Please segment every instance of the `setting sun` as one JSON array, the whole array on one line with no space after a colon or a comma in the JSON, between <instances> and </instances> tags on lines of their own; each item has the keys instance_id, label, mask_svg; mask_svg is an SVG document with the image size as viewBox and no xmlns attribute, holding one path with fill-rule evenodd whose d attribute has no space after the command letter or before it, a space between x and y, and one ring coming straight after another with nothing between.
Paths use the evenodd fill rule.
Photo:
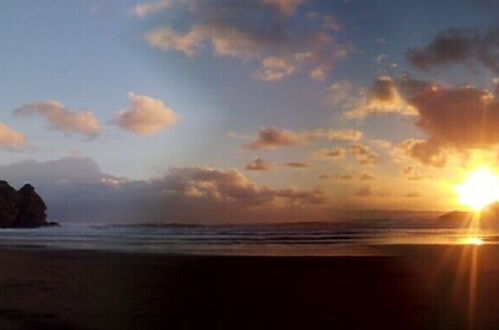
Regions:
<instances>
[{"instance_id":1,"label":"setting sun","mask_svg":"<svg viewBox=\"0 0 499 330\"><path fill-rule=\"evenodd\" d=\"M481 167L470 173L466 181L456 187L455 189L458 195L459 202L471 208L476 211L480 210L494 202L499 200L499 177L495 174L485 167Z\"/></svg>"}]
</instances>

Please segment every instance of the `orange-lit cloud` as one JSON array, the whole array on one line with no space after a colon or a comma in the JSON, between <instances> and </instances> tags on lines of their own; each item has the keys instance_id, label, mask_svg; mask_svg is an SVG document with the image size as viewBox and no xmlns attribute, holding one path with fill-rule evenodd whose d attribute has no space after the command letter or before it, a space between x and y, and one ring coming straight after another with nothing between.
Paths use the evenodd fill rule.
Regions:
<instances>
[{"instance_id":1,"label":"orange-lit cloud","mask_svg":"<svg viewBox=\"0 0 499 330\"><path fill-rule=\"evenodd\" d=\"M343 148L334 148L332 149L324 149L316 151L313 155L313 158L317 159L328 160L338 160L343 159L345 158L347 153L345 149Z\"/></svg>"},{"instance_id":2,"label":"orange-lit cloud","mask_svg":"<svg viewBox=\"0 0 499 330\"><path fill-rule=\"evenodd\" d=\"M263 205L281 200L296 205L318 205L327 203L331 200L327 193L319 189L306 190L294 188L280 189L274 189L263 186L259 186L251 182L240 172L236 170L223 171L211 169L195 168L179 168L172 169L166 177L164 183L166 188L182 194L185 198L209 200L213 202L229 202L249 206L254 206Z\"/></svg>"},{"instance_id":3,"label":"orange-lit cloud","mask_svg":"<svg viewBox=\"0 0 499 330\"><path fill-rule=\"evenodd\" d=\"M51 128L68 133L75 133L80 134L88 138L94 138L100 133L101 127L97 118L89 110L76 112L71 110L61 103L56 101L44 101L42 102L37 102L24 105L14 110L15 115L25 116L38 115L43 117L49 124Z\"/></svg>"},{"instance_id":4,"label":"orange-lit cloud","mask_svg":"<svg viewBox=\"0 0 499 330\"><path fill-rule=\"evenodd\" d=\"M161 100L153 98L148 96L129 93L128 97L131 104L129 109L118 112L117 116L114 123L121 128L136 134L139 135L146 136L155 135L167 129L178 122L178 116Z\"/></svg>"},{"instance_id":5,"label":"orange-lit cloud","mask_svg":"<svg viewBox=\"0 0 499 330\"><path fill-rule=\"evenodd\" d=\"M447 150L442 149L439 145L433 142L420 139L415 139L411 138L403 141L394 147L392 154L396 162L400 162L399 160L400 156L404 157L405 156L419 161L424 164L433 166L440 167L444 166L447 162L449 156Z\"/></svg>"},{"instance_id":6,"label":"orange-lit cloud","mask_svg":"<svg viewBox=\"0 0 499 330\"><path fill-rule=\"evenodd\" d=\"M353 155L354 155L359 165L363 165L374 164L379 163L380 159L379 155L375 152L374 152L367 146L360 144L351 144L348 148L348 152Z\"/></svg>"},{"instance_id":7,"label":"orange-lit cloud","mask_svg":"<svg viewBox=\"0 0 499 330\"><path fill-rule=\"evenodd\" d=\"M296 68L294 63L290 59L282 57L268 57L262 60L262 67L255 74L255 78L266 81L273 82L279 81L289 76L294 73Z\"/></svg>"},{"instance_id":8,"label":"orange-lit cloud","mask_svg":"<svg viewBox=\"0 0 499 330\"><path fill-rule=\"evenodd\" d=\"M420 171L413 166L405 166L402 171L404 178L405 178L410 181L418 181L426 178Z\"/></svg>"},{"instance_id":9,"label":"orange-lit cloud","mask_svg":"<svg viewBox=\"0 0 499 330\"><path fill-rule=\"evenodd\" d=\"M26 136L16 131L4 124L0 122L0 148L5 150L16 151L25 149L28 145L28 141Z\"/></svg>"},{"instance_id":10,"label":"orange-lit cloud","mask_svg":"<svg viewBox=\"0 0 499 330\"><path fill-rule=\"evenodd\" d=\"M364 173L360 176L360 180L363 181L368 181L373 180L375 179L374 175L368 173Z\"/></svg>"},{"instance_id":11,"label":"orange-lit cloud","mask_svg":"<svg viewBox=\"0 0 499 330\"><path fill-rule=\"evenodd\" d=\"M345 117L349 119L361 119L373 114L386 114L395 113L405 115L416 115L417 113L416 109L405 99L399 90L395 81L390 77L386 76L382 76L377 78L365 97L356 103L360 104L355 108L346 112Z\"/></svg>"}]
</instances>

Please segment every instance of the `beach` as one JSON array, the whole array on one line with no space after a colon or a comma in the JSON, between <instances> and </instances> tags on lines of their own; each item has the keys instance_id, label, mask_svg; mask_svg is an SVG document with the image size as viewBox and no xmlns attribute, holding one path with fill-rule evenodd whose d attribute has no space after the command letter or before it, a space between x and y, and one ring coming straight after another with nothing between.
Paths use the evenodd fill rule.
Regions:
<instances>
[{"instance_id":1,"label":"beach","mask_svg":"<svg viewBox=\"0 0 499 330\"><path fill-rule=\"evenodd\" d=\"M499 322L497 293L499 289L499 265L496 261L499 251L496 245L471 246L467 245L407 245L378 247L380 255L319 257L196 256L73 250L41 249L0 249L0 295L0 328L5 329L493 329Z\"/></svg>"}]
</instances>

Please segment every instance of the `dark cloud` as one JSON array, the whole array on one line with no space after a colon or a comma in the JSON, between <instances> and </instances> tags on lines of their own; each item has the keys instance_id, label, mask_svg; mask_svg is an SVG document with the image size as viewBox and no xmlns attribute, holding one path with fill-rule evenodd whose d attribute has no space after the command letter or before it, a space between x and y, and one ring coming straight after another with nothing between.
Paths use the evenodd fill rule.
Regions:
<instances>
[{"instance_id":1,"label":"dark cloud","mask_svg":"<svg viewBox=\"0 0 499 330\"><path fill-rule=\"evenodd\" d=\"M270 149L274 149L278 147L293 146L299 145L305 143L302 137L293 131L289 130L283 130L272 127L264 128L258 131L258 138L246 147L251 150Z\"/></svg>"},{"instance_id":2,"label":"dark cloud","mask_svg":"<svg viewBox=\"0 0 499 330\"><path fill-rule=\"evenodd\" d=\"M248 163L245 167L246 170L253 171L268 171L272 169L272 164L268 162L263 159L258 157L259 158L256 158L252 161Z\"/></svg>"},{"instance_id":3,"label":"dark cloud","mask_svg":"<svg viewBox=\"0 0 499 330\"><path fill-rule=\"evenodd\" d=\"M418 95L412 101L418 110L419 116L416 124L428 134L433 143L453 146L459 148L475 148L486 147L499 142L499 132L497 128L499 123L499 103L495 94L490 91L469 87L445 88L441 87L432 89Z\"/></svg>"},{"instance_id":4,"label":"dark cloud","mask_svg":"<svg viewBox=\"0 0 499 330\"><path fill-rule=\"evenodd\" d=\"M455 64L479 64L483 65L496 73L499 73L499 27L492 27L484 31L473 28L454 28L445 30L437 34L433 41L426 46L419 48L414 48L407 51L407 58L410 63L422 70L429 71L444 65Z\"/></svg>"},{"instance_id":5,"label":"dark cloud","mask_svg":"<svg viewBox=\"0 0 499 330\"><path fill-rule=\"evenodd\" d=\"M447 150L444 149L443 146L433 140L407 139L402 142L395 148L399 150L404 154L419 161L424 164L433 166L437 167L441 167L446 164L448 159L448 155Z\"/></svg>"},{"instance_id":6,"label":"dark cloud","mask_svg":"<svg viewBox=\"0 0 499 330\"><path fill-rule=\"evenodd\" d=\"M376 78L367 93L361 92L356 97L358 101L347 102L351 104L356 104L354 107L345 113L345 117L349 119L362 119L373 114L392 114L415 115L416 113L415 109L410 105L402 94L398 85L398 81L388 76L381 76Z\"/></svg>"}]
</instances>

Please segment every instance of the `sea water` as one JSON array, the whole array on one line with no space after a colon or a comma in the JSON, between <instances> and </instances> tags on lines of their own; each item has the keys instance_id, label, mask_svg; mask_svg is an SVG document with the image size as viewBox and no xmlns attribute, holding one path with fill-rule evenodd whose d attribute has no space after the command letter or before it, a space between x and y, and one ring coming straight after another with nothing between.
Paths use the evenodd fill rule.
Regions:
<instances>
[{"instance_id":1,"label":"sea water","mask_svg":"<svg viewBox=\"0 0 499 330\"><path fill-rule=\"evenodd\" d=\"M0 248L34 248L96 250L105 250L146 253L209 255L343 255L376 253L376 247L397 244L467 244L470 233L467 228L442 227L438 222L420 219L359 219L354 221L321 223L270 224L225 225L136 224L63 224L58 227L47 227L28 229L0 229ZM486 244L495 244L499 239L499 229L487 228L479 231L480 239Z\"/></svg>"}]
</instances>

